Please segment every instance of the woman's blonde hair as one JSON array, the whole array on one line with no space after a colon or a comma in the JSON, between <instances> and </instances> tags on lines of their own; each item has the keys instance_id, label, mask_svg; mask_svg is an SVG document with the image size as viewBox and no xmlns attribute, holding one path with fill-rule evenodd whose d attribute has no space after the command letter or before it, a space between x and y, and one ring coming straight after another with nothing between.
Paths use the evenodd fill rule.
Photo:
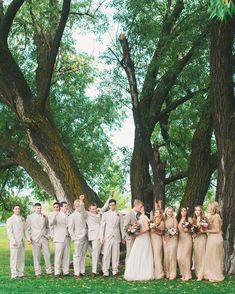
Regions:
<instances>
[{"instance_id":1,"label":"woman's blonde hair","mask_svg":"<svg viewBox=\"0 0 235 294\"><path fill-rule=\"evenodd\" d=\"M208 206L209 207L210 205L210 214L212 215L216 214L220 214L220 206L218 202L216 201L212 201L214 202L210 202Z\"/></svg>"},{"instance_id":2,"label":"woman's blonde hair","mask_svg":"<svg viewBox=\"0 0 235 294\"><path fill-rule=\"evenodd\" d=\"M156 208L158 209L155 209L153 217L153 221L156 222L155 212L158 211L159 211L160 215L158 219L158 220L157 224L161 224L160 223L165 220L164 219L163 210L161 208Z\"/></svg>"},{"instance_id":3,"label":"woman's blonde hair","mask_svg":"<svg viewBox=\"0 0 235 294\"><path fill-rule=\"evenodd\" d=\"M198 222L197 221L197 217L195 213L195 210L198 206L201 210L201 219L206 219L205 216L204 210L203 207L204 206L198 205L196 206L195 206L193 215L193 219L192 217L194 223Z\"/></svg>"},{"instance_id":4,"label":"woman's blonde hair","mask_svg":"<svg viewBox=\"0 0 235 294\"><path fill-rule=\"evenodd\" d=\"M173 207L166 207L165 211L164 212L164 220L167 220L167 211L170 209L172 209L173 213L174 211ZM174 214L174 212L172 216L175 217Z\"/></svg>"}]
</instances>

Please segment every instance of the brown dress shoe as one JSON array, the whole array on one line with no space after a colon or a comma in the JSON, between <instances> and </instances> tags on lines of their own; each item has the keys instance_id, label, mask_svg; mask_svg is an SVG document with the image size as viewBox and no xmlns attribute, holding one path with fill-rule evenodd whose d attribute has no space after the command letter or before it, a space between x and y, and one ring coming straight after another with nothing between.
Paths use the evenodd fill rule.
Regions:
<instances>
[{"instance_id":1,"label":"brown dress shoe","mask_svg":"<svg viewBox=\"0 0 235 294\"><path fill-rule=\"evenodd\" d=\"M93 278L97 276L97 274L95 273L91 273L91 277L93 277Z\"/></svg>"}]
</instances>

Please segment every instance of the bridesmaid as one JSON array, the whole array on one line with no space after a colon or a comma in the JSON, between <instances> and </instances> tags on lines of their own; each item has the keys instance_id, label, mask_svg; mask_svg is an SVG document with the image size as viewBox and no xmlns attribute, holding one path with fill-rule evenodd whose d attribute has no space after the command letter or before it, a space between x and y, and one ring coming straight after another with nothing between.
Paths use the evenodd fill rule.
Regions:
<instances>
[{"instance_id":1,"label":"bridesmaid","mask_svg":"<svg viewBox=\"0 0 235 294\"><path fill-rule=\"evenodd\" d=\"M165 209L165 234L163 238L164 258L164 268L165 274L168 279L172 280L176 278L177 258L177 252L178 238L176 233L178 228L178 223L176 219L173 214L173 208L169 207Z\"/></svg>"},{"instance_id":2,"label":"bridesmaid","mask_svg":"<svg viewBox=\"0 0 235 294\"><path fill-rule=\"evenodd\" d=\"M164 277L163 264L162 265L163 257L163 242L162 238L164 231L165 227L163 217L163 210L159 208L155 210L155 213L153 219L154 224L157 226L157 229L152 229L151 232L151 241L153 250L154 262L154 267L155 279L161 279Z\"/></svg>"},{"instance_id":3,"label":"bridesmaid","mask_svg":"<svg viewBox=\"0 0 235 294\"><path fill-rule=\"evenodd\" d=\"M196 278L197 276L197 281L201 281L203 279L204 269L205 259L206 243L207 239L205 231L199 231L198 233L193 235L193 245L194 263ZM206 219L204 213L202 206L196 206L195 209L193 217L193 225L197 225L199 227L201 221Z\"/></svg>"},{"instance_id":4,"label":"bridesmaid","mask_svg":"<svg viewBox=\"0 0 235 294\"><path fill-rule=\"evenodd\" d=\"M189 222L188 213L187 209L183 207L182 209L181 207L181 217L178 228L179 230L179 239L177 251L177 259L180 271L180 272L182 276L181 280L183 281L187 281L192 278L191 271L192 251L192 240L191 233L188 228L184 228L184 224Z\"/></svg>"},{"instance_id":5,"label":"bridesmaid","mask_svg":"<svg viewBox=\"0 0 235 294\"><path fill-rule=\"evenodd\" d=\"M207 230L208 236L206 247L205 263L205 267L204 278L212 282L224 281L223 268L224 260L223 241L221 228L222 222L219 212L219 206L218 202L213 202L209 204L208 209L210 215L209 220L209 226Z\"/></svg>"}]
</instances>

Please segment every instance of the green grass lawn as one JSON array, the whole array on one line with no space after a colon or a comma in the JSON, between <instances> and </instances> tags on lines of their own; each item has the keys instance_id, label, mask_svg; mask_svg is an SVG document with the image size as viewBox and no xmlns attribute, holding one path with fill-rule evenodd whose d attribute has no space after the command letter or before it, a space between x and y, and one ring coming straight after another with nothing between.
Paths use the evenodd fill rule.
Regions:
<instances>
[{"instance_id":1,"label":"green grass lawn","mask_svg":"<svg viewBox=\"0 0 235 294\"><path fill-rule=\"evenodd\" d=\"M40 278L35 278L33 268L31 248L27 244L26 249L26 268L25 273L27 277L23 279L15 280L10 280L9 263L9 250L5 227L0 227L0 293L52 293L207 293L235 293L235 277L227 277L224 282L219 283L199 282L195 280L187 282L183 282L179 279L172 281L165 280L142 282L126 282L121 274L119 278L111 278L104 279L101 277L94 278L86 277L80 280L77 280L72 277L67 277L59 279L52 277L43 276ZM88 259L87 273L91 272L90 260Z\"/></svg>"}]
</instances>

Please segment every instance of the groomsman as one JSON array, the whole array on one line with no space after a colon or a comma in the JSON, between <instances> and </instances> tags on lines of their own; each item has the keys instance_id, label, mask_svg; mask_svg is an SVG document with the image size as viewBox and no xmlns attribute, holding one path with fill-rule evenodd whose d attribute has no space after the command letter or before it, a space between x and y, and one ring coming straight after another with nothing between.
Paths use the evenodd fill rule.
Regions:
<instances>
[{"instance_id":1,"label":"groomsman","mask_svg":"<svg viewBox=\"0 0 235 294\"><path fill-rule=\"evenodd\" d=\"M127 226L136 222L141 214L141 210L143 206L143 202L139 200L135 199L133 205L133 209L125 215L124 220L125 239L126 241L126 261L129 255L135 239L133 236L128 235L125 229Z\"/></svg>"},{"instance_id":2,"label":"groomsman","mask_svg":"<svg viewBox=\"0 0 235 294\"><path fill-rule=\"evenodd\" d=\"M109 202L109 206L110 210L104 213L102 217L101 223L100 234L100 242L104 244L103 253L103 273L104 277L109 276L110 261L112 257L112 273L115 277L118 273L118 269L120 253L120 242L124 241L123 218L121 213L116 210L116 200L110 198Z\"/></svg>"},{"instance_id":3,"label":"groomsman","mask_svg":"<svg viewBox=\"0 0 235 294\"><path fill-rule=\"evenodd\" d=\"M44 258L46 270L47 275L52 273L51 268L50 258L49 241L50 236L49 231L49 226L48 217L41 213L42 208L40 203L34 204L35 212L27 217L26 222L26 237L28 242L32 243L33 258L35 275L40 277L41 273L41 268L40 264L41 258L41 251L42 251Z\"/></svg>"},{"instance_id":4,"label":"groomsman","mask_svg":"<svg viewBox=\"0 0 235 294\"><path fill-rule=\"evenodd\" d=\"M24 276L25 256L24 242L25 236L25 223L24 219L20 214L20 206L18 205L14 205L13 210L13 215L9 218L7 220L7 232L10 243L10 262L11 278L21 278Z\"/></svg>"},{"instance_id":5,"label":"groomsman","mask_svg":"<svg viewBox=\"0 0 235 294\"><path fill-rule=\"evenodd\" d=\"M84 195L80 195L79 200L78 199L74 201L74 207L75 211L69 216L68 221L68 228L71 238L74 242L73 267L74 265L74 275L76 278L80 278L84 276L85 274L85 260L88 243L87 236L87 231L86 222L87 212L85 211L84 202L85 197Z\"/></svg>"},{"instance_id":6,"label":"groomsman","mask_svg":"<svg viewBox=\"0 0 235 294\"><path fill-rule=\"evenodd\" d=\"M100 229L101 219L102 213L106 211L107 210L109 205L109 200L111 199L111 195L102 208L99 209L95 203L91 203L89 206L89 210L87 213L87 217L86 221L88 226L88 239L91 243L92 247L92 272L91 276L96 278L97 272L97 268L100 256L101 250L102 245L100 241Z\"/></svg>"},{"instance_id":7,"label":"groomsman","mask_svg":"<svg viewBox=\"0 0 235 294\"><path fill-rule=\"evenodd\" d=\"M55 214L57 214L60 210L60 203L58 202L54 202L53 205L53 212L48 215L49 224L51 223L54 218ZM53 226L51 226L49 225L50 238L53 239L53 237L52 237L54 234L53 230Z\"/></svg>"},{"instance_id":8,"label":"groomsman","mask_svg":"<svg viewBox=\"0 0 235 294\"><path fill-rule=\"evenodd\" d=\"M51 236L53 240L54 246L55 255L54 260L54 271L55 277L59 277L61 273L61 264L62 266L62 271L64 276L68 276L69 275L70 253L70 238L68 230L68 206L67 202L61 202L60 205L60 212L56 211L50 219Z\"/></svg>"}]
</instances>

